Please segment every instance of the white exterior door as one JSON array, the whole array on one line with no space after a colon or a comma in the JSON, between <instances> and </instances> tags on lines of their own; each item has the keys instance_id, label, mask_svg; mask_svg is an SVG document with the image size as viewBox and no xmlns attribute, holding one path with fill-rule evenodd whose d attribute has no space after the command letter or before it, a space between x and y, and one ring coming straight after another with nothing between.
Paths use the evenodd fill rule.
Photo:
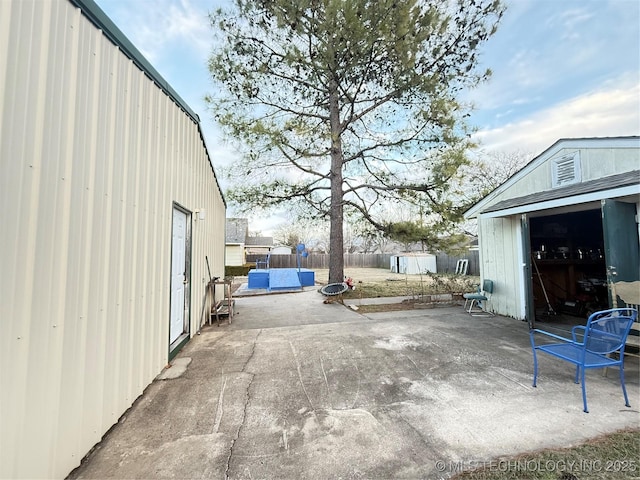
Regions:
<instances>
[{"instance_id":1,"label":"white exterior door","mask_svg":"<svg viewBox=\"0 0 640 480\"><path fill-rule=\"evenodd\" d=\"M187 316L185 310L185 290L188 279L187 272L187 260L186 256L187 248L187 214L175 208L173 209L173 217L172 250L171 273L171 308L170 331L170 345L182 335L186 332L185 323Z\"/></svg>"}]
</instances>

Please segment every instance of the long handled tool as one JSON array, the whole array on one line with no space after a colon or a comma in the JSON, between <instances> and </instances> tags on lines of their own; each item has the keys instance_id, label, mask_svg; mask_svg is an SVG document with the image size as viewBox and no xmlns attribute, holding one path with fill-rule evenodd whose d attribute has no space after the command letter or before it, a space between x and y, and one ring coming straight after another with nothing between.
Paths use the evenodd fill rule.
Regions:
<instances>
[{"instance_id":1,"label":"long handled tool","mask_svg":"<svg viewBox=\"0 0 640 480\"><path fill-rule=\"evenodd\" d=\"M209 265L208 256L205 257L208 273L210 279L205 290L205 294L203 300L201 312L200 323L199 328L197 333L200 334L200 330L204 322L203 321L204 313L207 299L209 291L213 289L212 294L215 303L215 287L213 283L214 280L212 279Z\"/></svg>"},{"instance_id":2,"label":"long handled tool","mask_svg":"<svg viewBox=\"0 0 640 480\"><path fill-rule=\"evenodd\" d=\"M205 256L206 263L209 277L211 283L212 282L214 281L211 275L210 267L209 263L208 256Z\"/></svg>"},{"instance_id":3,"label":"long handled tool","mask_svg":"<svg viewBox=\"0 0 640 480\"><path fill-rule=\"evenodd\" d=\"M544 282L540 273L536 262L532 254L532 261L542 289L547 305L547 313L550 315L556 315L556 313L550 303L548 295L545 287Z\"/></svg>"}]
</instances>

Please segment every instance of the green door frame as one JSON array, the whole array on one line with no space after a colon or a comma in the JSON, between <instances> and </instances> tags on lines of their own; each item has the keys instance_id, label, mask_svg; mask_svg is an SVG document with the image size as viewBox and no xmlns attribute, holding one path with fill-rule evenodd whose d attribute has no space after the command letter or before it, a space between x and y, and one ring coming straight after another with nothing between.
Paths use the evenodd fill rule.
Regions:
<instances>
[{"instance_id":1,"label":"green door frame","mask_svg":"<svg viewBox=\"0 0 640 480\"><path fill-rule=\"evenodd\" d=\"M525 301L525 315L530 329L535 328L535 308L533 294L531 248L529 221L527 214L526 213L521 215L520 223L521 223L522 261L522 274L524 279Z\"/></svg>"}]
</instances>

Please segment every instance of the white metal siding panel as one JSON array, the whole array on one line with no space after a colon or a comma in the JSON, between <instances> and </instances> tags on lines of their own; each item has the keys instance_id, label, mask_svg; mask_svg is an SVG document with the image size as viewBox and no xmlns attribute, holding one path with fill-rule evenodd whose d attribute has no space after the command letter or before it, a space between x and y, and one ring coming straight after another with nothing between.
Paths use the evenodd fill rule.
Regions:
<instances>
[{"instance_id":1,"label":"white metal siding panel","mask_svg":"<svg viewBox=\"0 0 640 480\"><path fill-rule=\"evenodd\" d=\"M12 0L0 2L0 175L2 268L0 314L3 321L0 447L0 478L65 477L168 362L169 289L172 201L192 210L205 209L207 217L192 226L191 334L197 331L206 276L205 255L209 257L213 275L223 276L225 209L197 125L162 91L67 1Z\"/></svg>"}]
</instances>

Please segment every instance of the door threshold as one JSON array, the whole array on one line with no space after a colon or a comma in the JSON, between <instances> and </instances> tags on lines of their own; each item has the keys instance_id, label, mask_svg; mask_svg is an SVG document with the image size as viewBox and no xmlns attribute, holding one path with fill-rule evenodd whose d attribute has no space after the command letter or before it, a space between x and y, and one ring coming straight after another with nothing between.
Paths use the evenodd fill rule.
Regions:
<instances>
[{"instance_id":1,"label":"door threshold","mask_svg":"<svg viewBox=\"0 0 640 480\"><path fill-rule=\"evenodd\" d=\"M176 356L186 343L190 340L190 337L187 333L183 333L170 345L169 350L169 362Z\"/></svg>"}]
</instances>

